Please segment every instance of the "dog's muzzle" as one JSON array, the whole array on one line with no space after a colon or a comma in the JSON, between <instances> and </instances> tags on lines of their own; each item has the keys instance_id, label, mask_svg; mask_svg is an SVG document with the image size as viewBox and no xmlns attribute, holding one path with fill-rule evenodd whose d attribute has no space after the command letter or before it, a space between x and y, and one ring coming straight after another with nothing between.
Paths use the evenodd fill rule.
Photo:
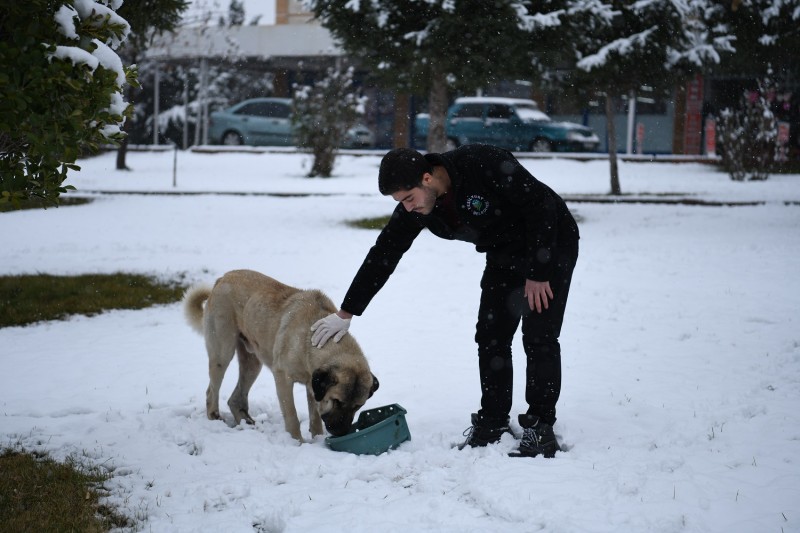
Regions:
<instances>
[{"instance_id":1,"label":"dog's muzzle","mask_svg":"<svg viewBox=\"0 0 800 533\"><path fill-rule=\"evenodd\" d=\"M352 415L348 417L334 413L329 413L322 415L322 419L327 430L331 435L337 437L345 435L350 432L352 425Z\"/></svg>"}]
</instances>

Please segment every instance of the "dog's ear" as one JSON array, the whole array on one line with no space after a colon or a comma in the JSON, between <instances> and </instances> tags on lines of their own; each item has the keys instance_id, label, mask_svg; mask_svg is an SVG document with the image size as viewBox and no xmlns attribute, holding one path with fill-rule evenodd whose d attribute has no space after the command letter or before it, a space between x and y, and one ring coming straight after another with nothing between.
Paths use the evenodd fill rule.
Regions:
<instances>
[{"instance_id":1,"label":"dog's ear","mask_svg":"<svg viewBox=\"0 0 800 533\"><path fill-rule=\"evenodd\" d=\"M336 384L336 378L330 370L317 369L312 373L312 388L315 400L319 402L322 400L330 387Z\"/></svg>"},{"instance_id":2,"label":"dog's ear","mask_svg":"<svg viewBox=\"0 0 800 533\"><path fill-rule=\"evenodd\" d=\"M373 373L372 375L373 383L369 393L369 397L373 397L371 396L378 390L379 386L379 382L377 378Z\"/></svg>"}]
</instances>

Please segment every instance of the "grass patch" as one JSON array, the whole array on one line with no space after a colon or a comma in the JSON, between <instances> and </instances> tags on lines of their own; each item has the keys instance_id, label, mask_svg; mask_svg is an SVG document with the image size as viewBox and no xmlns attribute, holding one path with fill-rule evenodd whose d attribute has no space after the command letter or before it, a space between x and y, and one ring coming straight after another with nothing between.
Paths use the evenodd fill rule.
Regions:
<instances>
[{"instance_id":1,"label":"grass patch","mask_svg":"<svg viewBox=\"0 0 800 533\"><path fill-rule=\"evenodd\" d=\"M92 316L111 309L142 309L153 305L173 303L182 297L185 287L181 282L165 282L145 275L124 273L109 274L91 274L75 276L57 276L44 274L13 276L0 276L0 327L21 326L41 321L62 319L75 314Z\"/></svg>"},{"instance_id":2,"label":"grass patch","mask_svg":"<svg viewBox=\"0 0 800 533\"><path fill-rule=\"evenodd\" d=\"M352 227L361 229L378 230L382 229L386 225L390 219L391 215L381 217L360 219L348 221L347 224Z\"/></svg>"},{"instance_id":3,"label":"grass patch","mask_svg":"<svg viewBox=\"0 0 800 533\"><path fill-rule=\"evenodd\" d=\"M34 198L21 202L16 205L12 202L4 202L0 203L0 213L17 211L29 209L42 209L55 208L63 206L74 206L87 204L92 202L94 198L82 197L66 197L62 195L58 200L58 205L53 205L52 202L46 202L38 198Z\"/></svg>"},{"instance_id":4,"label":"grass patch","mask_svg":"<svg viewBox=\"0 0 800 533\"><path fill-rule=\"evenodd\" d=\"M134 527L132 520L99 501L108 493L103 485L112 475L98 468L87 467L73 460L60 464L41 454L7 449L0 451L0 532L35 531L77 531L91 533ZM94 315L110 309L139 309L158 304L177 302L182 296L186 286L181 282L164 282L152 277L136 274L116 273L73 276L34 275L0 276L0 327L27 325L38 321L60 319L75 314Z\"/></svg>"},{"instance_id":5,"label":"grass patch","mask_svg":"<svg viewBox=\"0 0 800 533\"><path fill-rule=\"evenodd\" d=\"M103 484L110 476L97 469L88 470L72 461L60 464L47 457L9 450L0 452L0 531L77 531L90 533L108 531L115 528L132 528L131 520L99 502L106 493Z\"/></svg>"}]
</instances>

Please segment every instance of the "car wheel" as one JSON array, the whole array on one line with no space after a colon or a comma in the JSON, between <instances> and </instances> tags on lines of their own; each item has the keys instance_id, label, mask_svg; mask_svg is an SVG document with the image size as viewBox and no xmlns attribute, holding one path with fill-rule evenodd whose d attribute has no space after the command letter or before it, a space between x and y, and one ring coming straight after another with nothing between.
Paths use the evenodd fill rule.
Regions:
<instances>
[{"instance_id":1,"label":"car wheel","mask_svg":"<svg viewBox=\"0 0 800 533\"><path fill-rule=\"evenodd\" d=\"M535 152L552 152L552 144L549 140L542 138L534 140L530 147L530 151Z\"/></svg>"},{"instance_id":2,"label":"car wheel","mask_svg":"<svg viewBox=\"0 0 800 533\"><path fill-rule=\"evenodd\" d=\"M228 131L223 134L222 139L222 144L225 145L236 146L244 144L241 137L237 132L233 131Z\"/></svg>"},{"instance_id":3,"label":"car wheel","mask_svg":"<svg viewBox=\"0 0 800 533\"><path fill-rule=\"evenodd\" d=\"M459 146L458 142L454 139L450 138L448 138L445 145L446 151L450 151L455 150Z\"/></svg>"}]
</instances>

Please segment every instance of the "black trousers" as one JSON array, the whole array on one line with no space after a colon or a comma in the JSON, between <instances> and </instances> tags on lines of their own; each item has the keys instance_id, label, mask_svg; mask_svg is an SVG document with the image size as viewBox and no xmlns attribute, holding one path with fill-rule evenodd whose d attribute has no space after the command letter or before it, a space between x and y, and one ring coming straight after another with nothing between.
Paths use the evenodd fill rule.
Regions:
<instances>
[{"instance_id":1,"label":"black trousers","mask_svg":"<svg viewBox=\"0 0 800 533\"><path fill-rule=\"evenodd\" d=\"M549 308L539 313L530 310L527 300L524 296L525 272L521 258L506 254L489 252L481 283L482 290L475 339L478 344L479 368L482 393L480 415L489 422L504 423L508 418L512 405L513 373L511 346L513 337L521 321L523 346L527 357L525 398L528 405L527 413L539 417L543 422L553 425L556 419L556 405L561 391L561 352L559 339L573 271L578 257L578 244L573 247L558 249L554 253L554 269L550 284L554 297L549 303Z\"/></svg>"}]
</instances>

